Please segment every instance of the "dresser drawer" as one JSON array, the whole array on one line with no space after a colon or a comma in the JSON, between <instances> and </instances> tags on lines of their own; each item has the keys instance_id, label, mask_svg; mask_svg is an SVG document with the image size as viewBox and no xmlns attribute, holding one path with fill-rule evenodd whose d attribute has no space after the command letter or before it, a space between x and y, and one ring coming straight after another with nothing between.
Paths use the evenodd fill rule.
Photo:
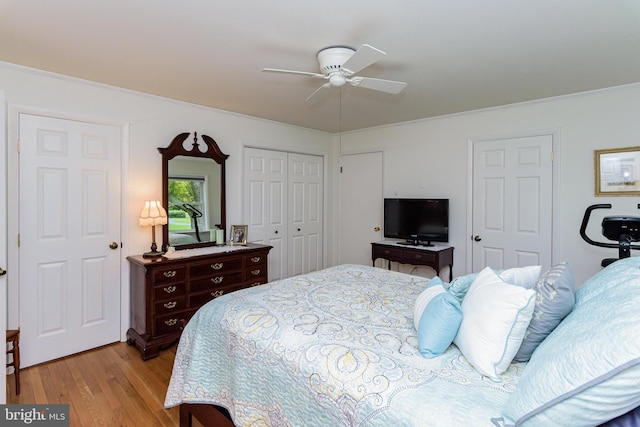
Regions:
<instances>
[{"instance_id":1,"label":"dresser drawer","mask_svg":"<svg viewBox=\"0 0 640 427\"><path fill-rule=\"evenodd\" d=\"M159 268L153 269L153 284L169 283L174 282L183 281L186 275L186 267L182 266L176 266L178 267L164 268Z\"/></svg>"},{"instance_id":2,"label":"dresser drawer","mask_svg":"<svg viewBox=\"0 0 640 427\"><path fill-rule=\"evenodd\" d=\"M425 251L419 251L403 250L403 258L405 263L420 265L421 264L426 264L430 265L436 262L437 255L431 252Z\"/></svg>"},{"instance_id":3,"label":"dresser drawer","mask_svg":"<svg viewBox=\"0 0 640 427\"><path fill-rule=\"evenodd\" d=\"M267 262L267 254L256 254L252 255L249 255L245 256L245 268L251 269L255 266L260 265L265 265Z\"/></svg>"},{"instance_id":4,"label":"dresser drawer","mask_svg":"<svg viewBox=\"0 0 640 427\"><path fill-rule=\"evenodd\" d=\"M202 292L219 288L239 285L243 282L242 273L241 271L237 271L224 274L220 274L210 277L193 280L190 283L190 293L197 292Z\"/></svg>"},{"instance_id":5,"label":"dresser drawer","mask_svg":"<svg viewBox=\"0 0 640 427\"><path fill-rule=\"evenodd\" d=\"M170 314L156 317L154 321L155 327L155 335L158 336L174 333L180 333L182 329L195 312L195 310L189 310Z\"/></svg>"},{"instance_id":6,"label":"dresser drawer","mask_svg":"<svg viewBox=\"0 0 640 427\"><path fill-rule=\"evenodd\" d=\"M154 301L166 300L167 299L179 297L185 295L185 283L175 283L173 284L166 284L153 287Z\"/></svg>"},{"instance_id":7,"label":"dresser drawer","mask_svg":"<svg viewBox=\"0 0 640 427\"><path fill-rule=\"evenodd\" d=\"M389 247L387 246L383 247L377 246L373 246L372 251L372 255L374 259L381 258L392 260L398 260L402 259L403 255L403 250L400 248Z\"/></svg>"},{"instance_id":8,"label":"dresser drawer","mask_svg":"<svg viewBox=\"0 0 640 427\"><path fill-rule=\"evenodd\" d=\"M197 277L208 276L215 274L223 273L231 271L242 270L242 260L239 256L234 258L223 258L206 262L196 263L189 266L189 273L191 278Z\"/></svg>"},{"instance_id":9,"label":"dresser drawer","mask_svg":"<svg viewBox=\"0 0 640 427\"><path fill-rule=\"evenodd\" d=\"M245 286L248 287L266 283L268 281L267 274L267 265L259 265L257 266L249 266L245 271Z\"/></svg>"},{"instance_id":10,"label":"dresser drawer","mask_svg":"<svg viewBox=\"0 0 640 427\"><path fill-rule=\"evenodd\" d=\"M155 303L155 315L163 315L180 311L186 309L186 299L185 295L180 297L171 299Z\"/></svg>"},{"instance_id":11,"label":"dresser drawer","mask_svg":"<svg viewBox=\"0 0 640 427\"><path fill-rule=\"evenodd\" d=\"M203 293L191 294L189 298L189 303L190 307L199 307L214 299L215 299L224 295L242 288L241 284L233 287L224 287L211 290Z\"/></svg>"}]
</instances>

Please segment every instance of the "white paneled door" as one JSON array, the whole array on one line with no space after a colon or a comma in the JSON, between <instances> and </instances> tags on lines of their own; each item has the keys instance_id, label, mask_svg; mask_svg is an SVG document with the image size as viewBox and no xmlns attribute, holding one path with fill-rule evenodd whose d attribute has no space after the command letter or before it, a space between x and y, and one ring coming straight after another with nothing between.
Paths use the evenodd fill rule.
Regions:
<instances>
[{"instance_id":1,"label":"white paneled door","mask_svg":"<svg viewBox=\"0 0 640 427\"><path fill-rule=\"evenodd\" d=\"M245 175L244 180L244 216L249 228L249 241L267 244L273 247L269 254L269 280L272 281L320 269L322 268L323 246L323 157L317 156L245 147L244 160Z\"/></svg>"},{"instance_id":2,"label":"white paneled door","mask_svg":"<svg viewBox=\"0 0 640 427\"><path fill-rule=\"evenodd\" d=\"M322 269L323 241L323 164L322 157L316 156L290 153L288 157L289 171L288 175L289 199L289 262L289 277Z\"/></svg>"},{"instance_id":3,"label":"white paneled door","mask_svg":"<svg viewBox=\"0 0 640 427\"><path fill-rule=\"evenodd\" d=\"M552 202L553 196L552 173L553 135L533 136L475 142L473 148L473 230L472 241L473 271L476 272L487 266L495 268L505 268L532 265L543 265L543 271L551 266L552 256Z\"/></svg>"},{"instance_id":4,"label":"white paneled door","mask_svg":"<svg viewBox=\"0 0 640 427\"><path fill-rule=\"evenodd\" d=\"M29 366L117 341L120 337L120 243L121 127L20 113L19 117L20 165L19 179L20 281L20 314L22 366Z\"/></svg>"},{"instance_id":5,"label":"white paneled door","mask_svg":"<svg viewBox=\"0 0 640 427\"><path fill-rule=\"evenodd\" d=\"M383 152L372 152L370 153L361 153L341 156L340 191L340 230L339 234L340 256L339 262L366 265L371 264L371 243L382 240L383 206L382 174L383 160Z\"/></svg>"},{"instance_id":6,"label":"white paneled door","mask_svg":"<svg viewBox=\"0 0 640 427\"><path fill-rule=\"evenodd\" d=\"M245 181L244 186L245 208L245 220L249 228L249 241L273 246L268 257L268 265L269 281L277 280L288 277L287 250L288 241L287 236L288 229L287 222L287 182L288 156L286 152L249 148L245 148Z\"/></svg>"}]
</instances>

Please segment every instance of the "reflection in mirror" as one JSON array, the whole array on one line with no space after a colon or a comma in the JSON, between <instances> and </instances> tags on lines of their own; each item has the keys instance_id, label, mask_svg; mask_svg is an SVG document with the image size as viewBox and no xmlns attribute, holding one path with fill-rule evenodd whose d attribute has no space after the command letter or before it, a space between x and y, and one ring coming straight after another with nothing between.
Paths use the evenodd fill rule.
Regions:
<instances>
[{"instance_id":1,"label":"reflection in mirror","mask_svg":"<svg viewBox=\"0 0 640 427\"><path fill-rule=\"evenodd\" d=\"M167 209L170 223L163 227L163 236L164 246L173 246L179 249L216 245L216 229L225 230L225 161L228 156L222 153L213 139L203 134L200 142L196 133L194 133L193 142L187 141L189 133L184 133L175 137L169 147L157 149L163 154L163 202ZM217 232L221 244L224 240L224 233Z\"/></svg>"},{"instance_id":2,"label":"reflection in mirror","mask_svg":"<svg viewBox=\"0 0 640 427\"><path fill-rule=\"evenodd\" d=\"M184 156L177 156L169 161L168 180L168 190L169 242L171 246L194 243L215 241L215 231L212 240L210 231L221 227L221 210L220 203L221 197L220 166L211 159L195 158Z\"/></svg>"}]
</instances>

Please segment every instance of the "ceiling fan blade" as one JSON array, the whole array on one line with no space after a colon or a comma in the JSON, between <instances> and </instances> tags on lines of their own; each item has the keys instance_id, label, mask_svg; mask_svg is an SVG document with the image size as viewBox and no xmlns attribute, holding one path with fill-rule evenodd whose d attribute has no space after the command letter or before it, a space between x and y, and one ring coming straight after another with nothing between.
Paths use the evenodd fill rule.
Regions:
<instances>
[{"instance_id":1,"label":"ceiling fan blade","mask_svg":"<svg viewBox=\"0 0 640 427\"><path fill-rule=\"evenodd\" d=\"M325 83L313 92L306 100L307 101L315 101L319 99L321 94L328 92L323 89L325 89L331 87L331 83Z\"/></svg>"},{"instance_id":2,"label":"ceiling fan blade","mask_svg":"<svg viewBox=\"0 0 640 427\"><path fill-rule=\"evenodd\" d=\"M369 66L386 56L386 53L378 49L364 43L341 67L346 73L348 75L352 75Z\"/></svg>"},{"instance_id":3,"label":"ceiling fan blade","mask_svg":"<svg viewBox=\"0 0 640 427\"><path fill-rule=\"evenodd\" d=\"M380 91L393 94L398 94L406 87L407 83L403 82L379 79L364 77L357 77L348 80L351 85L355 86Z\"/></svg>"},{"instance_id":4,"label":"ceiling fan blade","mask_svg":"<svg viewBox=\"0 0 640 427\"><path fill-rule=\"evenodd\" d=\"M310 72L297 71L289 70L278 69L268 68L263 68L262 71L264 72L268 72L283 73L290 74L303 75L310 76L315 78L319 78L326 79L329 77L323 74Z\"/></svg>"}]
</instances>

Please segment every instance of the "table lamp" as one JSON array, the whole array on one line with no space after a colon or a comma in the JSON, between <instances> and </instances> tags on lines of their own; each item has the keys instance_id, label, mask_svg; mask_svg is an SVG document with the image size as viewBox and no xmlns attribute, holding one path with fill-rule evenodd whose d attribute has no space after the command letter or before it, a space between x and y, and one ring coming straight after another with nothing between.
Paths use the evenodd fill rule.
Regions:
<instances>
[{"instance_id":1,"label":"table lamp","mask_svg":"<svg viewBox=\"0 0 640 427\"><path fill-rule=\"evenodd\" d=\"M166 210L161 206L161 202L157 200L147 200L140 214L139 221L140 226L152 226L152 238L151 251L143 254L143 258L154 258L163 255L163 252L157 251L157 246L155 236L155 225L166 225L168 220Z\"/></svg>"}]
</instances>

